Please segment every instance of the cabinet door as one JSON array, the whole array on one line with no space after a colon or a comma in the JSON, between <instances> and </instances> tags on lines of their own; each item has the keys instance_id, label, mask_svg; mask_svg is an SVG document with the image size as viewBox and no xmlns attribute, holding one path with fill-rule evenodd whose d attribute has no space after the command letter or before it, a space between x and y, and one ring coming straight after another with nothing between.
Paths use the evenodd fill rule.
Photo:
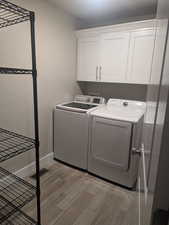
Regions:
<instances>
[{"instance_id":1,"label":"cabinet door","mask_svg":"<svg viewBox=\"0 0 169 225\"><path fill-rule=\"evenodd\" d=\"M91 153L93 158L94 159L105 165L105 166L118 168L126 171L127 170L129 169L130 155L131 145L130 147L131 141L131 132L132 126L130 123L117 121L95 117L93 120L92 127Z\"/></svg>"},{"instance_id":2,"label":"cabinet door","mask_svg":"<svg viewBox=\"0 0 169 225\"><path fill-rule=\"evenodd\" d=\"M99 57L99 38L83 38L78 40L78 50L77 69L77 80L80 81L97 81L98 79L98 75Z\"/></svg>"},{"instance_id":3,"label":"cabinet door","mask_svg":"<svg viewBox=\"0 0 169 225\"><path fill-rule=\"evenodd\" d=\"M108 34L102 35L101 42L101 71L99 71L99 73L101 81L106 82L125 82L127 73L128 54L129 52L130 34L128 33L110 33L112 34Z\"/></svg>"},{"instance_id":4,"label":"cabinet door","mask_svg":"<svg viewBox=\"0 0 169 225\"><path fill-rule=\"evenodd\" d=\"M129 83L148 84L150 80L152 64L153 55L155 39L155 32L152 28L147 30L142 30L134 32L132 32L131 37L130 48L128 70L127 80Z\"/></svg>"}]
</instances>

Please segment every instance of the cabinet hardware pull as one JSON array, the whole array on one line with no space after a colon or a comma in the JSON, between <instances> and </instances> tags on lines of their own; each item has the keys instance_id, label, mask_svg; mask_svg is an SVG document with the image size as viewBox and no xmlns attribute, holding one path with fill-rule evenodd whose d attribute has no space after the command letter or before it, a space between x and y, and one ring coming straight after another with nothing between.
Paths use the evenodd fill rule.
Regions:
<instances>
[{"instance_id":1,"label":"cabinet hardware pull","mask_svg":"<svg viewBox=\"0 0 169 225\"><path fill-rule=\"evenodd\" d=\"M98 79L98 65L96 68L96 82Z\"/></svg>"},{"instance_id":2,"label":"cabinet hardware pull","mask_svg":"<svg viewBox=\"0 0 169 225\"><path fill-rule=\"evenodd\" d=\"M102 71L102 67L100 65L99 76L99 80L101 80Z\"/></svg>"}]
</instances>

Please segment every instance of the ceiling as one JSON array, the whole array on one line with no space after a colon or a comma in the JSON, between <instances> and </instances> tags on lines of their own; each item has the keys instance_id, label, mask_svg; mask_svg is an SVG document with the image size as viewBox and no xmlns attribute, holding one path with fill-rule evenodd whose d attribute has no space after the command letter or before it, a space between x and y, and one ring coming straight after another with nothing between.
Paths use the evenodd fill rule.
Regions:
<instances>
[{"instance_id":1,"label":"ceiling","mask_svg":"<svg viewBox=\"0 0 169 225\"><path fill-rule=\"evenodd\" d=\"M65 10L66 11L76 17L76 18L79 22L79 25L83 26L83 24L87 26L97 25L101 25L115 23L119 21L122 21L129 18L144 18L151 17L155 14L156 10L157 0L49 0Z\"/></svg>"}]
</instances>

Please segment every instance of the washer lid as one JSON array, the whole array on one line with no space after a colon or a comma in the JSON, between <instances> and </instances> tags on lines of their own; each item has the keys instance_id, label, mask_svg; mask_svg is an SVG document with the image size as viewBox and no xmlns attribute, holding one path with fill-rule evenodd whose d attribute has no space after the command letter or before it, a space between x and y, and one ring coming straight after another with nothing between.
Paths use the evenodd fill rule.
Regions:
<instances>
[{"instance_id":1,"label":"washer lid","mask_svg":"<svg viewBox=\"0 0 169 225\"><path fill-rule=\"evenodd\" d=\"M91 112L91 115L100 117L112 119L117 120L130 122L135 123L137 123L144 114L146 109L146 105L145 102L135 101L128 100L114 99L109 99L108 103L103 107L97 109Z\"/></svg>"},{"instance_id":2,"label":"washer lid","mask_svg":"<svg viewBox=\"0 0 169 225\"><path fill-rule=\"evenodd\" d=\"M87 110L97 107L97 105L92 104L88 104L77 102L70 102L72 103L63 104L63 106L68 107L82 109Z\"/></svg>"},{"instance_id":3,"label":"washer lid","mask_svg":"<svg viewBox=\"0 0 169 225\"><path fill-rule=\"evenodd\" d=\"M80 102L72 101L74 102L69 102L61 104L58 104L56 107L56 109L60 109L74 112L85 113L89 113L93 110L96 110L94 109L100 106L97 104L93 104Z\"/></svg>"}]
</instances>

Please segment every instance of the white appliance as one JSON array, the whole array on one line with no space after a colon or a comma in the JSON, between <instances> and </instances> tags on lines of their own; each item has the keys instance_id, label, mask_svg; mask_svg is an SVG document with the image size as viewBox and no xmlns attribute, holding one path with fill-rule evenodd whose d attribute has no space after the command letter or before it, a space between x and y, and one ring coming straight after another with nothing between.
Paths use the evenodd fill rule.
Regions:
<instances>
[{"instance_id":1,"label":"white appliance","mask_svg":"<svg viewBox=\"0 0 169 225\"><path fill-rule=\"evenodd\" d=\"M101 97L79 95L75 97L74 101L57 105L54 111L54 158L79 168L87 170L87 161L88 147L89 125L89 116L90 112L96 109L104 104L105 100Z\"/></svg>"},{"instance_id":2,"label":"white appliance","mask_svg":"<svg viewBox=\"0 0 169 225\"><path fill-rule=\"evenodd\" d=\"M92 173L109 180L127 187L132 188L136 183L139 165L139 151L141 144L141 138L143 121L146 105L144 102L133 101L114 99L110 99L104 107L97 109L90 114L90 125L91 123L90 132L90 144L88 156L88 170Z\"/></svg>"}]
</instances>

